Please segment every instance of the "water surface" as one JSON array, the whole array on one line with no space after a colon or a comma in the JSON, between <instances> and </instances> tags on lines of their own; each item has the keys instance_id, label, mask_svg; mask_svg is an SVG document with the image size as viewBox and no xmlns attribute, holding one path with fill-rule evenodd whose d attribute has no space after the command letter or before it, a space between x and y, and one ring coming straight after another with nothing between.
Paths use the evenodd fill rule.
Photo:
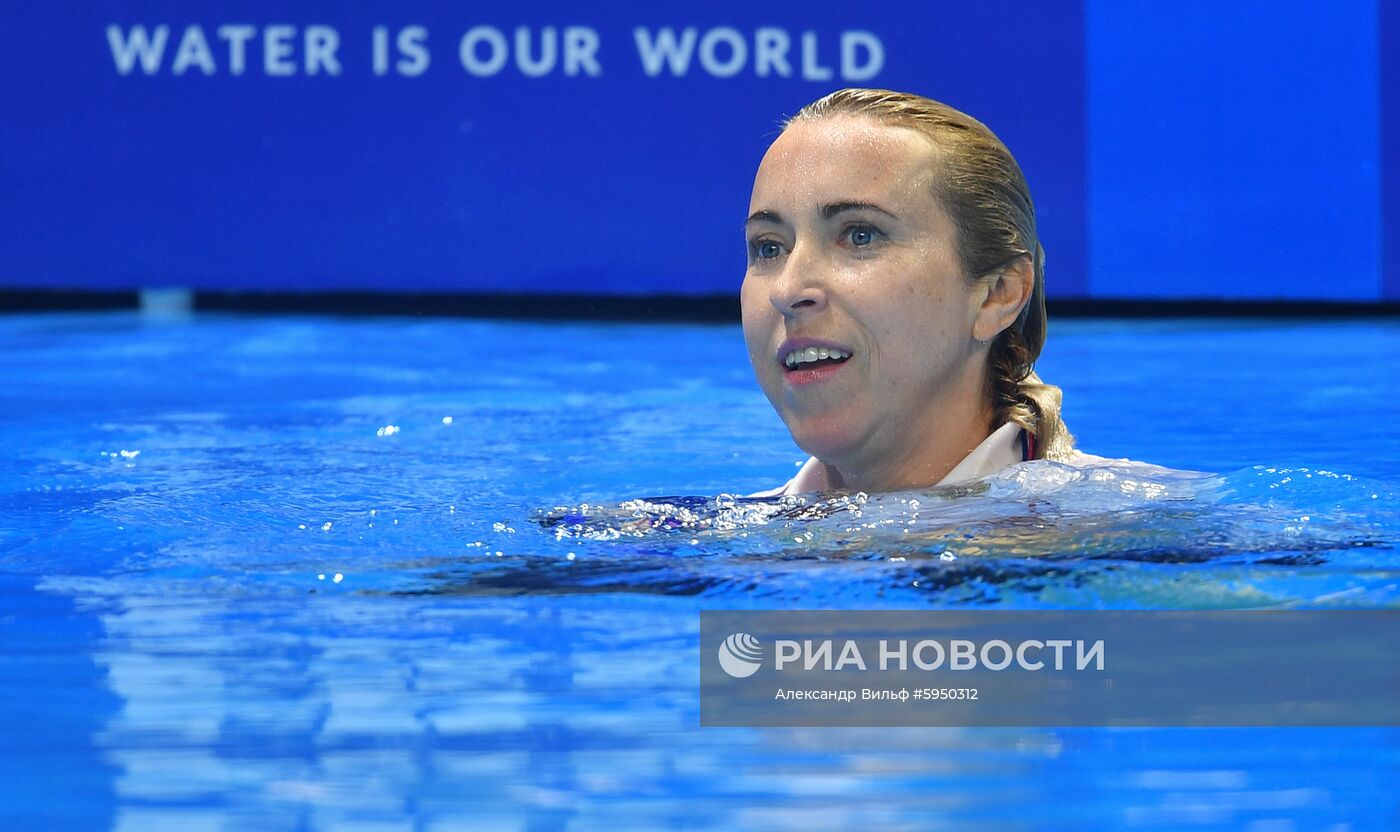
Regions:
<instances>
[{"instance_id":1,"label":"water surface","mask_svg":"<svg viewBox=\"0 0 1400 832\"><path fill-rule=\"evenodd\" d=\"M144 829L1041 828L1389 828L1400 824L1400 732L1390 729L751 730L698 728L698 611L706 608L1391 608L1400 603L1396 461L1400 452L1384 381L1400 360L1400 326L1389 322L1102 322L1056 324L1039 371L1066 390L1066 420L1086 451L1159 463L1173 472L1024 464L970 488L754 502L737 497L783 482L802 458L752 382L738 327L198 316L181 322L110 313L0 318L0 423L10 451L0 461L6 520L0 527L0 810L7 826Z\"/></svg>"}]
</instances>

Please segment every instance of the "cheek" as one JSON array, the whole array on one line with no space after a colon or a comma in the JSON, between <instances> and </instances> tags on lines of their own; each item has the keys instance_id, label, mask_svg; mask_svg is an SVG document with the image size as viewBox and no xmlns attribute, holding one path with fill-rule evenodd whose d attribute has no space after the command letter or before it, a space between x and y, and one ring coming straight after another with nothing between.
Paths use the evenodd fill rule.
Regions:
<instances>
[{"instance_id":1,"label":"cheek","mask_svg":"<svg viewBox=\"0 0 1400 832\"><path fill-rule=\"evenodd\" d=\"M746 343L751 357L756 357L759 351L765 347L771 324L767 310L771 310L771 305L767 303L760 290L752 281L746 279L741 288L740 298L741 306L741 321Z\"/></svg>"},{"instance_id":2,"label":"cheek","mask_svg":"<svg viewBox=\"0 0 1400 832\"><path fill-rule=\"evenodd\" d=\"M946 361L951 346L957 336L958 327L952 305L953 300L939 297L938 293L919 288L901 288L876 310L872 309L874 341L872 346L878 362L892 371L890 381L905 385L926 374L930 365L939 365Z\"/></svg>"},{"instance_id":3,"label":"cheek","mask_svg":"<svg viewBox=\"0 0 1400 832\"><path fill-rule=\"evenodd\" d=\"M757 331L755 327L746 321L744 328L744 335L748 356L755 371L761 374L764 365L760 358L765 340L761 333Z\"/></svg>"},{"instance_id":4,"label":"cheek","mask_svg":"<svg viewBox=\"0 0 1400 832\"><path fill-rule=\"evenodd\" d=\"M747 328L750 319L754 319L760 310L758 304L761 299L759 295L759 288L755 280L746 275L741 284L740 291L740 300L742 319Z\"/></svg>"}]
</instances>

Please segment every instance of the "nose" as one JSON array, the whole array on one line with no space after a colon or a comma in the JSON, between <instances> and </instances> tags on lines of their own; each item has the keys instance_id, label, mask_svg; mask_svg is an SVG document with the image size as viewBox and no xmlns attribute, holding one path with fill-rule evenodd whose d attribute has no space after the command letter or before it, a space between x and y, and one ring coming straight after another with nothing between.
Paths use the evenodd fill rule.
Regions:
<instances>
[{"instance_id":1,"label":"nose","mask_svg":"<svg viewBox=\"0 0 1400 832\"><path fill-rule=\"evenodd\" d=\"M827 286L819 265L796 250L786 259L783 270L770 285L770 301L779 313L789 318L821 311L827 304Z\"/></svg>"}]
</instances>

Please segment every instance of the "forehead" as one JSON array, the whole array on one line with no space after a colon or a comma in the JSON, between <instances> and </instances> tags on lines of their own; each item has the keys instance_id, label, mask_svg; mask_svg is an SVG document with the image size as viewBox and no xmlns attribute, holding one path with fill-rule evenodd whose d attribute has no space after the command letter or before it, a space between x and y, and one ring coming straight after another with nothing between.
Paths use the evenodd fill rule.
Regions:
<instances>
[{"instance_id":1,"label":"forehead","mask_svg":"<svg viewBox=\"0 0 1400 832\"><path fill-rule=\"evenodd\" d=\"M933 141L918 130L884 124L861 116L837 116L792 123L767 150L756 177L750 208L757 209L852 200L902 204L931 201L937 156Z\"/></svg>"}]
</instances>

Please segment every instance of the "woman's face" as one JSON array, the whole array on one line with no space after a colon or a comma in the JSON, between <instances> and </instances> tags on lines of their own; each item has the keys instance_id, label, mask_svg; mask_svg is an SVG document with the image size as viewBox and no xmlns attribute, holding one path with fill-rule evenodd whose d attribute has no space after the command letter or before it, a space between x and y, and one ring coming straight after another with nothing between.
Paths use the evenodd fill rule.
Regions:
<instances>
[{"instance_id":1,"label":"woman's face","mask_svg":"<svg viewBox=\"0 0 1400 832\"><path fill-rule=\"evenodd\" d=\"M889 469L904 454L938 440L937 434L982 405L985 352L979 354L972 330L980 305L958 262L953 221L933 194L938 158L932 139L912 129L886 126L864 117L837 116L791 124L767 151L756 176L747 224L748 264L741 294L745 339L759 383L801 448L842 470Z\"/></svg>"}]
</instances>

